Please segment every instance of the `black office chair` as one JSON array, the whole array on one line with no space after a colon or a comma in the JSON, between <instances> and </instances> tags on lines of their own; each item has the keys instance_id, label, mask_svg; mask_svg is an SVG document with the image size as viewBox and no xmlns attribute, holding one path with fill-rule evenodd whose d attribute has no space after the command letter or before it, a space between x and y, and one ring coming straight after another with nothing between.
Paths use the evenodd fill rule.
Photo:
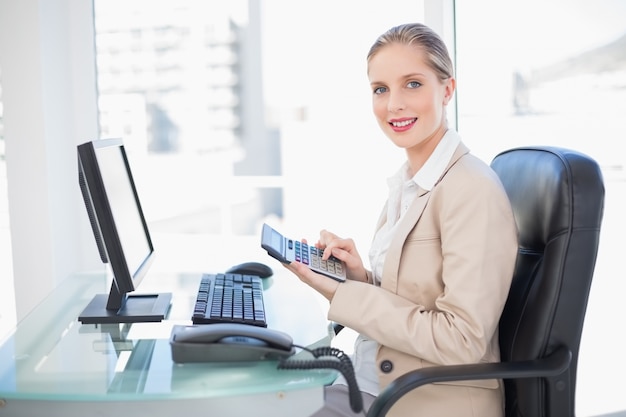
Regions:
<instances>
[{"instance_id":1,"label":"black office chair","mask_svg":"<svg viewBox=\"0 0 626 417\"><path fill-rule=\"evenodd\" d=\"M505 384L507 417L572 417L575 413L575 392L578 352L591 282L595 265L604 203L604 187L601 172L597 163L587 156L572 150L552 147L526 147L509 150L496 155L491 165L501 179L512 204L519 233L519 251L511 289L500 323L501 363L496 363L430 367L410 372L400 377L382 391L369 410L367 417L383 416L406 393L423 385L436 382L501 378Z\"/></svg>"}]
</instances>

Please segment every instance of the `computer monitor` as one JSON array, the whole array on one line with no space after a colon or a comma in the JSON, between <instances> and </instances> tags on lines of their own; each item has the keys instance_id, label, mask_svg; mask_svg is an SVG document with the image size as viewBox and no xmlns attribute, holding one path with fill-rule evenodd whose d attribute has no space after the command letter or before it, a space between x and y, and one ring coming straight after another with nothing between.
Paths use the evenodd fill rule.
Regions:
<instances>
[{"instance_id":1,"label":"computer monitor","mask_svg":"<svg viewBox=\"0 0 626 417\"><path fill-rule=\"evenodd\" d=\"M171 301L171 293L151 294L129 294L135 291L147 272L154 258L154 249L132 174L127 154L122 139L103 139L86 142L77 146L79 183L101 260L109 265L112 273L112 281L109 294L96 294L78 318L84 324L107 323L159 322L166 317Z\"/></svg>"}]
</instances>

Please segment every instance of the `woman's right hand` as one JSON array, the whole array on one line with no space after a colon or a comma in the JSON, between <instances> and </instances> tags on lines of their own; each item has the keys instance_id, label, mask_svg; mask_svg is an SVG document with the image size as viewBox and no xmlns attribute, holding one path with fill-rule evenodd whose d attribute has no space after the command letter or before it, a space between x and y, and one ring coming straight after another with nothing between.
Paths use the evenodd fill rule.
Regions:
<instances>
[{"instance_id":1,"label":"woman's right hand","mask_svg":"<svg viewBox=\"0 0 626 417\"><path fill-rule=\"evenodd\" d=\"M362 281L367 281L366 271L361 258L356 248L354 241L350 238L344 239L324 229L320 233L320 237L315 246L320 249L324 250L322 259L327 260L331 255L345 263L346 267L346 275L348 279Z\"/></svg>"}]
</instances>

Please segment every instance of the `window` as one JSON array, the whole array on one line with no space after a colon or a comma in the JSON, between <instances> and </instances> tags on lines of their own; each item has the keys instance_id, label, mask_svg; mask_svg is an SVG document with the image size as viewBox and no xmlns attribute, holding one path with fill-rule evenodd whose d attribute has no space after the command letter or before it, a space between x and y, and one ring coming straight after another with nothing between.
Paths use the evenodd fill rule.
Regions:
<instances>
[{"instance_id":1,"label":"window","mask_svg":"<svg viewBox=\"0 0 626 417\"><path fill-rule=\"evenodd\" d=\"M588 2L559 0L503 3L490 0L481 0L482 7L470 7L462 2L457 2L457 36L459 127L476 152L489 156L498 150L521 144L540 143L572 147L595 157L609 177L623 177L626 159L618 150L616 137L624 137L626 126L619 122L625 102L626 62L623 52L626 48L626 24L622 18L626 5L619 1L608 1L592 5ZM497 19L480 19L486 9L492 10Z\"/></svg>"},{"instance_id":2,"label":"window","mask_svg":"<svg viewBox=\"0 0 626 417\"><path fill-rule=\"evenodd\" d=\"M124 0L95 0L95 15L101 137L123 137L136 167L135 174L152 232L158 235L166 234L258 235L261 222L268 219L293 224L296 233L314 237L322 227L338 225L348 233L361 229L368 240L382 202L371 204L372 184L385 187L384 174L396 168L396 155L375 124L371 111L365 60L368 49L378 35L391 26L409 20L423 20L423 2L412 0L394 0L382 6L376 1L337 1L293 2L288 0L212 2L183 1L179 2L158 1ZM355 206L343 209L332 204L354 194ZM353 211L361 199L366 208L355 218ZM379 166L371 176L362 166ZM359 19L345 21L358 9ZM390 157L381 165L378 156L382 154ZM337 168L346 178L337 179ZM363 228L360 221L372 226Z\"/></svg>"}]
</instances>

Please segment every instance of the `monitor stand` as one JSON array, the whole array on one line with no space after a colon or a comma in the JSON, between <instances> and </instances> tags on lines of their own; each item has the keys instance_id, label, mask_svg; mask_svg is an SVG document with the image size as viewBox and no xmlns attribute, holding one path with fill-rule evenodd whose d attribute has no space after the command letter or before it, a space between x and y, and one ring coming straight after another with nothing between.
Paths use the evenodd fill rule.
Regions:
<instances>
[{"instance_id":1,"label":"monitor stand","mask_svg":"<svg viewBox=\"0 0 626 417\"><path fill-rule=\"evenodd\" d=\"M157 293L155 294L128 294L122 307L118 309L107 309L109 295L105 294L97 294L90 302L77 319L84 324L117 323L159 322L165 319L170 308L172 295L171 293Z\"/></svg>"}]
</instances>

